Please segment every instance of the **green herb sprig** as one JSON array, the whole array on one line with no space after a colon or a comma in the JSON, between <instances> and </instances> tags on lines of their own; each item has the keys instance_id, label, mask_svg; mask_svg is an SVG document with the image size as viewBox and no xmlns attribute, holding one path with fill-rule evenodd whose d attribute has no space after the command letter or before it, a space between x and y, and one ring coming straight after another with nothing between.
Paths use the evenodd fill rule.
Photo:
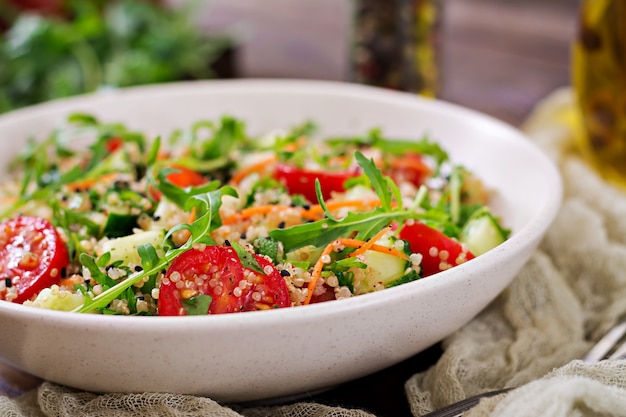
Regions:
<instances>
[{"instance_id":1,"label":"green herb sprig","mask_svg":"<svg viewBox=\"0 0 626 417\"><path fill-rule=\"evenodd\" d=\"M196 209L197 219L189 224L181 224L171 229L165 237L166 242L172 234L180 230L186 230L190 231L190 237L185 244L177 248L169 248L162 258L158 259L153 256L147 258L147 263L142 257L142 264L143 270L109 288L94 298L87 297L85 303L72 311L80 313L86 313L105 308L115 299L119 297L130 287L146 278L159 273L168 267L171 262L182 253L186 251L196 244L214 244L210 236L210 232L220 225L219 212L222 196L227 195L236 197L238 193L231 187L225 186L216 190L201 194L192 195L188 200L185 206L186 210ZM80 259L94 275L99 267L97 263L90 262L85 258L90 255L85 255ZM150 249L142 248L142 253Z\"/></svg>"}]
</instances>

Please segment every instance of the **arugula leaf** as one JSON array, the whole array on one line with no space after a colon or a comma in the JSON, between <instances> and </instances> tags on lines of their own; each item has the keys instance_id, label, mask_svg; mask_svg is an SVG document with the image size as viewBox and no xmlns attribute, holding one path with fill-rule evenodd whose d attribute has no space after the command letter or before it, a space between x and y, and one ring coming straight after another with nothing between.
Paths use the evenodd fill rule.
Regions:
<instances>
[{"instance_id":1,"label":"arugula leaf","mask_svg":"<svg viewBox=\"0 0 626 417\"><path fill-rule=\"evenodd\" d=\"M393 221L402 222L409 218L418 218L420 214L413 212L400 210L387 212L380 208L371 211L362 213L350 213L342 219L338 221L326 219L294 226L284 229L274 229L269 232L270 237L283 242L285 253L307 245L312 245L316 247L322 247L336 239L356 233L358 239L366 240Z\"/></svg>"},{"instance_id":2,"label":"arugula leaf","mask_svg":"<svg viewBox=\"0 0 626 417\"><path fill-rule=\"evenodd\" d=\"M331 220L335 222L339 220L334 217L334 216L328 209L323 198L321 188L321 184L318 177L315 180L315 190L317 199L319 204L322 209L325 216L330 220Z\"/></svg>"},{"instance_id":3,"label":"arugula leaf","mask_svg":"<svg viewBox=\"0 0 626 417\"><path fill-rule=\"evenodd\" d=\"M159 170L157 175L157 179L150 178L149 181L156 188L167 198L183 209L192 196L205 193L208 193L217 189L221 185L219 181L215 180L203 185L196 187L179 187L170 182L167 178L168 174L175 172L177 172L176 168L167 167Z\"/></svg>"},{"instance_id":4,"label":"arugula leaf","mask_svg":"<svg viewBox=\"0 0 626 417\"><path fill-rule=\"evenodd\" d=\"M390 178L384 176L371 159L366 158L361 152L355 151L355 158L381 201L381 206L369 212L359 213L350 213L342 219L337 219L329 213L323 201L319 187L319 181L316 181L316 190L320 204L326 214L327 218L315 222L298 225L285 229L276 229L269 232L270 237L281 241L286 252L308 245L319 247L325 246L334 240L342 237L356 234L356 238L366 240L393 221L402 222L409 218L417 218L421 215L413 211L402 210L402 203L400 193L397 187ZM395 197L400 208L395 209L391 206Z\"/></svg>"},{"instance_id":5,"label":"arugula leaf","mask_svg":"<svg viewBox=\"0 0 626 417\"><path fill-rule=\"evenodd\" d=\"M449 156L445 150L438 143L431 140L426 136L417 141L412 140L392 139L383 137L382 132L379 128L371 129L366 135L349 138L342 137L329 139L327 143L332 146L345 146L348 144L358 147L374 147L391 154L396 155L400 155L412 152L432 157L435 161L438 168L445 162L449 160Z\"/></svg>"},{"instance_id":6,"label":"arugula leaf","mask_svg":"<svg viewBox=\"0 0 626 417\"><path fill-rule=\"evenodd\" d=\"M385 212L391 211L392 195L389 188L390 182L385 179L380 170L371 159L367 159L361 152L357 151L355 153L355 159L369 179L372 186L379 198Z\"/></svg>"},{"instance_id":7,"label":"arugula leaf","mask_svg":"<svg viewBox=\"0 0 626 417\"><path fill-rule=\"evenodd\" d=\"M250 269L263 275L267 275L263 270L258 262L254 256L239 244L234 241L231 245L234 249L241 263L244 268Z\"/></svg>"},{"instance_id":8,"label":"arugula leaf","mask_svg":"<svg viewBox=\"0 0 626 417\"><path fill-rule=\"evenodd\" d=\"M159 261L159 257L157 253L155 248L150 244L142 244L137 246L137 251L140 257L141 261L141 265L143 270L152 270L156 264L157 265ZM149 294L156 285L156 280L158 273L154 273L149 276L148 280L141 288L142 293Z\"/></svg>"},{"instance_id":9,"label":"arugula leaf","mask_svg":"<svg viewBox=\"0 0 626 417\"><path fill-rule=\"evenodd\" d=\"M102 272L101 268L98 264L94 258L83 252L80 256L80 261L83 266L88 270L92 278L101 285L105 288L109 288L114 286L118 283L109 277L106 273Z\"/></svg>"},{"instance_id":10,"label":"arugula leaf","mask_svg":"<svg viewBox=\"0 0 626 417\"><path fill-rule=\"evenodd\" d=\"M189 230L191 235L187 242L179 248L171 248L156 262L149 261L150 267L130 276L125 280L120 282L93 298L87 297L85 303L72 311L82 313L104 308L121 295L124 291L145 278L157 274L167 267L174 259L197 243L204 243L211 242L210 232L221 224L219 217L219 208L221 204L221 196L226 195L236 196L236 191L231 187L225 186L219 189L202 194L191 196L185 205L188 210L195 207L197 214L196 220L190 224L183 224L171 229L165 237L165 241L177 230L184 229ZM82 264L94 265L95 261L90 255L82 254L81 259Z\"/></svg>"},{"instance_id":11,"label":"arugula leaf","mask_svg":"<svg viewBox=\"0 0 626 417\"><path fill-rule=\"evenodd\" d=\"M183 307L188 315L205 315L209 314L209 308L212 301L212 297L208 295L202 294L198 295L182 301Z\"/></svg>"}]
</instances>

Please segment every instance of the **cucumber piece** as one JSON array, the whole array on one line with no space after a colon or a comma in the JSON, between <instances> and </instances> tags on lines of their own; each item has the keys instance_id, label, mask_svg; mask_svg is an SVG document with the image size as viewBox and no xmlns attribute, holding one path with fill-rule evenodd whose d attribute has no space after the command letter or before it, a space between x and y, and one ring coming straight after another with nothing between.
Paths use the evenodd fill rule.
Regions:
<instances>
[{"instance_id":1,"label":"cucumber piece","mask_svg":"<svg viewBox=\"0 0 626 417\"><path fill-rule=\"evenodd\" d=\"M36 307L62 311L70 311L84 304L86 298L80 293L73 293L69 291L62 290L57 287L53 290L52 288L45 288L38 294L34 301L28 303Z\"/></svg>"},{"instance_id":2,"label":"cucumber piece","mask_svg":"<svg viewBox=\"0 0 626 417\"><path fill-rule=\"evenodd\" d=\"M478 256L490 250L504 242L508 238L509 232L501 227L496 218L487 210L483 209L476 212L470 217L464 226L459 237L460 242L464 243L470 251L476 256Z\"/></svg>"},{"instance_id":3,"label":"cucumber piece","mask_svg":"<svg viewBox=\"0 0 626 417\"><path fill-rule=\"evenodd\" d=\"M398 281L407 274L407 269L410 265L409 261L400 257L376 251L368 250L363 254L367 265L365 269L360 272L353 268L355 275L354 290L355 294L371 292L381 287L385 288ZM395 243L395 238L386 237L375 242L379 245L393 247Z\"/></svg>"},{"instance_id":4,"label":"cucumber piece","mask_svg":"<svg viewBox=\"0 0 626 417\"><path fill-rule=\"evenodd\" d=\"M120 260L125 264L141 265L141 260L136 248L140 245L145 244L151 244L156 249L158 254L161 250L164 236L164 231L160 230L151 230L109 240L103 243L101 251L103 253L110 252L111 255L110 264Z\"/></svg>"}]
</instances>

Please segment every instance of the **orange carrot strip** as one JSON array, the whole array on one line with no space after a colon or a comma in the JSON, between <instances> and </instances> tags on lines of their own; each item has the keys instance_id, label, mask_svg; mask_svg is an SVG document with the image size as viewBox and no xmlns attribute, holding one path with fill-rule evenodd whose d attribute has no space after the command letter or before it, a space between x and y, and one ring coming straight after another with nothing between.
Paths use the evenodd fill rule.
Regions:
<instances>
[{"instance_id":1,"label":"orange carrot strip","mask_svg":"<svg viewBox=\"0 0 626 417\"><path fill-rule=\"evenodd\" d=\"M15 196L3 196L5 197L0 197L0 206L11 204L16 202L18 198Z\"/></svg>"},{"instance_id":2,"label":"orange carrot strip","mask_svg":"<svg viewBox=\"0 0 626 417\"><path fill-rule=\"evenodd\" d=\"M189 216L188 221L189 224L193 223L196 219L196 207L192 207L192 209Z\"/></svg>"},{"instance_id":3,"label":"orange carrot strip","mask_svg":"<svg viewBox=\"0 0 626 417\"><path fill-rule=\"evenodd\" d=\"M335 240L326 246L322 252L319 259L317 260L311 273L311 281L307 284L308 291L307 296L303 303L305 305L309 304L312 298L314 291L321 276L322 270L325 264L323 261L325 255L330 255L337 244L353 248L357 248L358 249L347 257L355 256L368 250L371 250L396 256L406 260L410 258L405 253L401 252L394 248L376 244L375 241L377 240L389 230L385 228L368 241L364 241L355 239L341 238Z\"/></svg>"},{"instance_id":4,"label":"orange carrot strip","mask_svg":"<svg viewBox=\"0 0 626 417\"><path fill-rule=\"evenodd\" d=\"M352 257L357 256L363 253L372 248L372 247L376 242L379 239L386 233L391 229L387 227L380 231L361 246L359 248L349 255L349 257Z\"/></svg>"},{"instance_id":5,"label":"orange carrot strip","mask_svg":"<svg viewBox=\"0 0 626 417\"><path fill-rule=\"evenodd\" d=\"M263 205L261 206L257 206L246 208L239 212L227 217L222 220L222 224L226 225L235 223L239 221L244 220L258 214L266 214L274 210L279 211L291 209L294 208L289 206L273 205Z\"/></svg>"},{"instance_id":6,"label":"orange carrot strip","mask_svg":"<svg viewBox=\"0 0 626 417\"><path fill-rule=\"evenodd\" d=\"M266 166L275 162L277 157L274 155L266 159L245 167L240 170L236 172L230 180L231 184L237 184L247 176L254 172L258 172L263 170Z\"/></svg>"},{"instance_id":7,"label":"orange carrot strip","mask_svg":"<svg viewBox=\"0 0 626 417\"><path fill-rule=\"evenodd\" d=\"M409 259L409 256L402 252L392 247L383 246L383 245L374 244L368 249L370 250L391 255L407 260ZM345 239L343 238L338 240L344 246L357 249L361 247L368 242L354 239Z\"/></svg>"},{"instance_id":8,"label":"orange carrot strip","mask_svg":"<svg viewBox=\"0 0 626 417\"><path fill-rule=\"evenodd\" d=\"M335 240L325 247L319 258L315 264L313 270L311 274L311 280L308 285L308 291L307 296L303 303L305 305L309 304L312 298L313 294L318 282L321 275L322 270L325 264L323 261L325 256L330 256L334 248Z\"/></svg>"},{"instance_id":9,"label":"orange carrot strip","mask_svg":"<svg viewBox=\"0 0 626 417\"><path fill-rule=\"evenodd\" d=\"M326 203L326 208L330 211L346 207L362 207L379 206L381 201L375 200L369 200L365 201L361 200L347 200L345 201L338 201L330 202ZM312 213L321 213L324 211L320 205L313 205L306 211Z\"/></svg>"},{"instance_id":10,"label":"orange carrot strip","mask_svg":"<svg viewBox=\"0 0 626 417\"><path fill-rule=\"evenodd\" d=\"M96 178L91 178L80 180L75 181L66 185L73 191L83 190L88 189L92 187L97 183L107 183L113 181L118 175L118 173L109 173Z\"/></svg>"}]
</instances>

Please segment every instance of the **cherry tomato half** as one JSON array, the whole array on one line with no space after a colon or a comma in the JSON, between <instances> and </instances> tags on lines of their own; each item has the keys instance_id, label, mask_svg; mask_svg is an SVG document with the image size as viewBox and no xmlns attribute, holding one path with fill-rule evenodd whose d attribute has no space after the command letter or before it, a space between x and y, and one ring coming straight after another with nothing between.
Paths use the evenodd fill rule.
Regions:
<instances>
[{"instance_id":1,"label":"cherry tomato half","mask_svg":"<svg viewBox=\"0 0 626 417\"><path fill-rule=\"evenodd\" d=\"M43 289L58 283L61 278L61 270L68 265L69 261L67 248L54 227L47 220L36 217L21 216L4 222L0 226L0 277L7 280L8 288L0 293L0 299L21 303L32 298ZM13 288L17 288L17 297L6 296L14 292Z\"/></svg>"},{"instance_id":2,"label":"cherry tomato half","mask_svg":"<svg viewBox=\"0 0 626 417\"><path fill-rule=\"evenodd\" d=\"M231 246L208 246L202 250L191 249L181 254L170 266L161 284L158 302L158 313L162 316L176 316L187 315L184 303L201 294L211 296L212 300L209 307L209 314L231 313L287 307L291 305L288 289L284 279L270 261L255 254L256 259L266 274L264 275L242 266L237 254Z\"/></svg>"},{"instance_id":3,"label":"cherry tomato half","mask_svg":"<svg viewBox=\"0 0 626 417\"><path fill-rule=\"evenodd\" d=\"M315 189L315 180L319 178L323 198L327 199L331 197L331 192L341 192L345 191L344 183L347 180L360 174L355 171L344 171L334 172L330 171L326 172L305 170L282 164L278 164L274 173L274 177L285 186L290 194L301 194L311 202L317 202L317 197Z\"/></svg>"},{"instance_id":4,"label":"cherry tomato half","mask_svg":"<svg viewBox=\"0 0 626 417\"><path fill-rule=\"evenodd\" d=\"M432 275L460 264L475 257L475 256L456 240L449 237L441 232L422 223L416 221L413 223L404 225L401 230L399 235L400 239L408 241L412 252L422 254L423 258L421 264L421 274L423 277Z\"/></svg>"}]
</instances>

